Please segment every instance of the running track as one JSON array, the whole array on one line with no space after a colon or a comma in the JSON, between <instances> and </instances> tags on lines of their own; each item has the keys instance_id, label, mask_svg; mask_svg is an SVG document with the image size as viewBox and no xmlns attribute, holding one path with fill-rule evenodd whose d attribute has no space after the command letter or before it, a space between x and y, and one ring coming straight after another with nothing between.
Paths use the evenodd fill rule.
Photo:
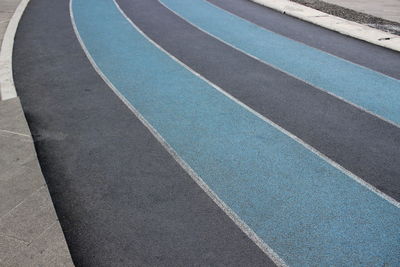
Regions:
<instances>
[{"instance_id":1,"label":"running track","mask_svg":"<svg viewBox=\"0 0 400 267\"><path fill-rule=\"evenodd\" d=\"M286 266L398 266L400 255L400 104L400 54L340 35L283 15L244 0L150 0L81 0L65 1L31 0L19 27L14 50L15 82L33 135L40 162L75 263L79 266L142 265L183 266L191 265Z\"/></svg>"}]
</instances>

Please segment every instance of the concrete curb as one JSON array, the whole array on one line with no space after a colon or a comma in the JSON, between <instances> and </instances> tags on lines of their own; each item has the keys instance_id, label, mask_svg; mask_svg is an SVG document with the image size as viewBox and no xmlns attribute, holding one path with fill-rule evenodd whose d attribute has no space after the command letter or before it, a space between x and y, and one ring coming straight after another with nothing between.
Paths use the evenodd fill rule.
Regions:
<instances>
[{"instance_id":1,"label":"concrete curb","mask_svg":"<svg viewBox=\"0 0 400 267\"><path fill-rule=\"evenodd\" d=\"M0 266L73 266L72 260L44 178L40 168L30 131L28 126L18 97L0 101L0 217Z\"/></svg>"},{"instance_id":2,"label":"concrete curb","mask_svg":"<svg viewBox=\"0 0 400 267\"><path fill-rule=\"evenodd\" d=\"M304 6L300 4L285 0L275 1L277 0L249 0L256 3L289 15L300 19L320 26L340 33L349 36L374 44L397 51L400 51L400 36L395 35L354 22L350 21Z\"/></svg>"},{"instance_id":3,"label":"concrete curb","mask_svg":"<svg viewBox=\"0 0 400 267\"><path fill-rule=\"evenodd\" d=\"M15 36L18 25L24 11L26 7L30 0L22 0L16 9L8 24L6 31L4 35L3 40L1 47L0 54L0 100L6 100L17 96L16 91L14 84L12 69L12 57L14 41Z\"/></svg>"}]
</instances>

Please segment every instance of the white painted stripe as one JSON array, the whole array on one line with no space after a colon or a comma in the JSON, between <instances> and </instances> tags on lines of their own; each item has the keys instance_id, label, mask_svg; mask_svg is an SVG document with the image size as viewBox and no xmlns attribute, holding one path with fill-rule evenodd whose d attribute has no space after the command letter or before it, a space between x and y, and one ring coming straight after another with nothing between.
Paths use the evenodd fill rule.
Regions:
<instances>
[{"instance_id":1,"label":"white painted stripe","mask_svg":"<svg viewBox=\"0 0 400 267\"><path fill-rule=\"evenodd\" d=\"M351 64L356 65L361 68L371 71L377 72L381 75L393 80L397 81L399 80L395 78L383 73L371 69L367 67L338 56L329 52L322 50L321 49L304 43L294 39L288 36L283 35L258 24L250 21L242 17L222 8L211 2L207 0L201 0L217 8L238 18L239 19L252 24L256 25L261 28L267 31L269 31L281 36L292 41L311 48L319 51L323 53L327 54L340 60L343 61L347 62ZM400 39L400 35L396 37ZM162 0L158 0L159 2ZM247 1L251 1L253 0L249 0Z\"/></svg>"},{"instance_id":2,"label":"white painted stripe","mask_svg":"<svg viewBox=\"0 0 400 267\"><path fill-rule=\"evenodd\" d=\"M84 44L76 27L72 9L72 0L70 0L70 11L71 19L75 33L85 53L95 70L105 82L121 100L147 128L179 164L206 193L235 223L249 238L259 246L262 251L266 254L279 266L288 266L263 240L259 238L255 232L211 190L205 182L201 178L184 160L180 158L176 151L172 148L149 122L145 119L115 87L102 72L96 64ZM295 136L255 111L224 91L220 88L209 81L180 61L161 47L151 39L134 24L126 15L115 1L113 0L115 4L126 19L130 22L132 26L154 45L192 73L203 80L223 94L235 102L261 119L285 134L305 147L353 179L360 184L364 186L398 208L400 208L400 203L385 194L364 181L327 157Z\"/></svg>"},{"instance_id":3,"label":"white painted stripe","mask_svg":"<svg viewBox=\"0 0 400 267\"><path fill-rule=\"evenodd\" d=\"M202 179L177 153L165 140L158 132L141 114L115 87L108 79L99 68L90 54L82 40L76 26L73 14L72 5L72 0L70 0L70 13L71 19L75 33L87 57L95 70L110 88L146 127L151 133L162 145L167 151L201 188L228 216L264 253L269 256L272 261L279 267L287 267L288 265L274 252L272 248L267 245L245 222L218 197L216 193L214 193ZM157 47L162 50L159 46L150 39L138 28L130 20L120 8L118 4L114 1L115 4L122 14L133 26L138 31L152 43Z\"/></svg>"},{"instance_id":4,"label":"white painted stripe","mask_svg":"<svg viewBox=\"0 0 400 267\"><path fill-rule=\"evenodd\" d=\"M293 134L289 132L272 121L262 115L223 90L223 89L214 84L186 65L171 54L165 50L155 42L137 27L126 15L115 0L113 0L121 12L132 25L136 29L147 39L152 43L158 48L169 56L175 61L181 65L192 73L197 76L223 94L256 116L291 138L333 166L357 182L398 208L400 208L400 202L387 195L379 190L348 170L343 167L322 153Z\"/></svg>"},{"instance_id":5,"label":"white painted stripe","mask_svg":"<svg viewBox=\"0 0 400 267\"><path fill-rule=\"evenodd\" d=\"M19 22L26 7L30 0L22 0L16 9L13 15L10 20L5 33L1 47L0 54L0 99L5 100L17 97L16 91L13 78L12 65L12 58L14 42L15 35Z\"/></svg>"},{"instance_id":6,"label":"white painted stripe","mask_svg":"<svg viewBox=\"0 0 400 267\"><path fill-rule=\"evenodd\" d=\"M395 35L354 22L319 11L303 5L286 0L250 0L256 3L300 19L317 25L340 33L355 38L380 46L391 49L396 51L400 51L400 40L399 36Z\"/></svg>"},{"instance_id":7,"label":"white painted stripe","mask_svg":"<svg viewBox=\"0 0 400 267\"><path fill-rule=\"evenodd\" d=\"M171 9L159 0L157 1L167 9L183 20L197 29L212 37L228 46L229 46L238 51L264 64L269 66L274 69L286 74L287 75L308 85L334 97L350 105L392 125L400 129L400 125L377 114L347 100L346 99L326 90L310 83L308 81L304 80L299 77L295 76L290 73L275 66L235 46L212 34L206 31L194 24L189 21L173 10ZM370 70L364 66L354 63L342 58L338 57L335 55L325 52L313 47L311 48L315 49L339 59L350 63L356 65L365 69ZM238 16L215 5L206 1L210 4L213 5L219 9L223 10L223 11L231 14L236 17L249 23L252 23ZM390 79L398 81L394 78L381 73L378 73ZM285 38L289 39L295 42L299 43L301 42L292 39L285 36ZM301 43L302 45L308 46L308 45ZM257 25L258 26L264 29L264 27Z\"/></svg>"}]
</instances>

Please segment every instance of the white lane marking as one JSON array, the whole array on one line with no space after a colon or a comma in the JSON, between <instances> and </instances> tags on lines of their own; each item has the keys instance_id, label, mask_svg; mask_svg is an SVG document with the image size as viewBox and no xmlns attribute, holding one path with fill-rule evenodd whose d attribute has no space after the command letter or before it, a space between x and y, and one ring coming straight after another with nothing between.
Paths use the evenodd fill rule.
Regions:
<instances>
[{"instance_id":1,"label":"white lane marking","mask_svg":"<svg viewBox=\"0 0 400 267\"><path fill-rule=\"evenodd\" d=\"M70 15L74 31L84 52L95 70L110 88L142 123L167 151L201 188L228 216L265 254L279 267L287 267L288 265L274 252L272 248L267 245L246 223L217 196L202 179L178 154L165 140L158 132L141 114L115 87L102 72L91 56L79 34L75 22L72 7L72 0L70 0ZM146 36L125 14L120 8L118 4L114 1L115 4L122 14L133 26L139 32L153 44L161 50L163 49Z\"/></svg>"},{"instance_id":2,"label":"white lane marking","mask_svg":"<svg viewBox=\"0 0 400 267\"><path fill-rule=\"evenodd\" d=\"M323 50L317 47L312 46L304 43L300 41L294 39L288 36L286 36L277 32L276 32L256 23L250 21L223 8L213 3L208 0L202 0L204 1L210 5L214 6L219 9L236 17L248 23L250 23L256 25L266 31L269 31L278 35L282 37L293 41L302 45L306 46L324 53L343 61L356 65L361 68L371 71L371 70L378 73L387 78L389 78L398 81L398 79L391 76L375 70L373 70L365 66L361 65L360 64L338 56L329 52ZM253 0L247 0L245 1L250 1L257 5L261 5L266 8L270 8L258 3ZM395 38L399 38L398 36ZM290 2L293 3L295 2Z\"/></svg>"},{"instance_id":3,"label":"white lane marking","mask_svg":"<svg viewBox=\"0 0 400 267\"><path fill-rule=\"evenodd\" d=\"M9 22L5 33L3 39L0 52L0 100L5 100L17 97L16 89L14 84L12 68L12 58L13 50L15 35L18 25L23 13L27 6L30 0L22 0L19 4Z\"/></svg>"},{"instance_id":4,"label":"white lane marking","mask_svg":"<svg viewBox=\"0 0 400 267\"><path fill-rule=\"evenodd\" d=\"M324 160L328 163L342 172L360 184L384 199L398 208L400 208L400 202L382 192L359 177L343 167L310 145L306 143L298 137L257 112L228 93L199 74L179 60L174 56L164 49L149 37L136 26L126 15L115 0L113 0L121 12L132 25L136 29L147 39L162 51L193 74L200 78L218 91L226 96L256 116L291 138Z\"/></svg>"},{"instance_id":5,"label":"white lane marking","mask_svg":"<svg viewBox=\"0 0 400 267\"><path fill-rule=\"evenodd\" d=\"M326 90L310 83L302 78L295 76L290 73L271 64L233 45L206 31L194 24L189 21L173 10L171 9L162 2L158 0L158 2L177 16L192 26L208 35L209 35L221 42L246 55L264 64L269 66L274 69L287 75L308 85L334 97L350 105L392 125L400 129L400 125L377 114L347 100L346 99ZM338 57L334 55L328 53L326 53L339 59L361 67L370 71L374 71L365 67L349 61ZM246 20L215 5L210 3L219 9L231 14L236 17L249 23L253 23ZM393 80L398 81L398 80L394 78L378 72L380 74L384 76ZM302 43L284 36L283 37L291 40L306 46L308 45ZM318 50L324 53L326 52L310 46L308 47ZM262 29L266 30L263 26ZM273 32L274 33L280 35L280 34ZM256 24L255 25L262 27ZM208 1L205 2L209 3Z\"/></svg>"},{"instance_id":6,"label":"white lane marking","mask_svg":"<svg viewBox=\"0 0 400 267\"><path fill-rule=\"evenodd\" d=\"M255 232L246 224L241 220L239 216L226 205L191 168L185 161L183 161L175 151L151 125L146 120L113 85L101 71L95 63L83 42L76 27L72 11L72 0L70 0L70 13L73 26L76 35L86 55L96 71L106 83L122 101L138 118L149 130L178 163L209 196L239 227L254 242L259 246L262 251L266 254L279 266L288 266L263 240L259 238ZM115 4L124 16L132 25L136 29L148 40L154 45L192 73L206 82L220 92L258 117L285 134L342 172L360 184L398 208L400 208L400 203L394 199L380 191L327 157L297 137L263 116L244 104L209 81L180 61L161 47L151 39L132 22L121 9L117 3L113 0Z\"/></svg>"}]
</instances>

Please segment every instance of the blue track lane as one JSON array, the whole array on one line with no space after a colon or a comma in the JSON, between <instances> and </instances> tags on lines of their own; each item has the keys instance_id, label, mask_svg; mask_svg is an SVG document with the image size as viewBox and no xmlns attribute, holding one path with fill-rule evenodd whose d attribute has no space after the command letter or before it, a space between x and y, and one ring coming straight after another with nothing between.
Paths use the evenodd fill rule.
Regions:
<instances>
[{"instance_id":1,"label":"blue track lane","mask_svg":"<svg viewBox=\"0 0 400 267\"><path fill-rule=\"evenodd\" d=\"M166 6L193 24L207 32L279 69L288 73L310 84L323 89L347 100L399 125L400 123L400 81L379 73L359 66L298 42L294 41L275 33L271 32L231 14L203 0L159 0Z\"/></svg>"},{"instance_id":2,"label":"blue track lane","mask_svg":"<svg viewBox=\"0 0 400 267\"><path fill-rule=\"evenodd\" d=\"M165 139L179 155L208 185L220 198L291 266L385 266L395 266L399 264L400 252L400 212L398 208L362 186L284 134L236 103L177 63L142 36L122 15L111 0L73 0L72 8L77 29L89 52L101 70L121 93Z\"/></svg>"}]
</instances>

